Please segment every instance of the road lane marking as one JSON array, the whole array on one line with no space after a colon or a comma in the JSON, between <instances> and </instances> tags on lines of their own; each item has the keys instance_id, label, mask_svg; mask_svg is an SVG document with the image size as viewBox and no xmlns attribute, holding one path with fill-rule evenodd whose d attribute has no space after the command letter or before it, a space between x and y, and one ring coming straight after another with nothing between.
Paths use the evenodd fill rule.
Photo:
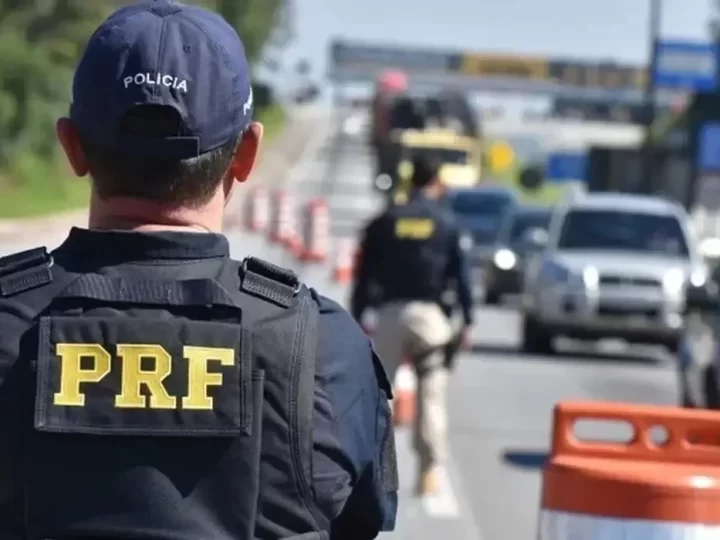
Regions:
<instances>
[{"instance_id":1,"label":"road lane marking","mask_svg":"<svg viewBox=\"0 0 720 540\"><path fill-rule=\"evenodd\" d=\"M427 515L436 519L456 519L460 517L460 510L457 498L453 490L452 484L448 475L444 469L438 470L439 476L440 490L438 494L434 495L427 495L422 497L422 505Z\"/></svg>"},{"instance_id":2,"label":"road lane marking","mask_svg":"<svg viewBox=\"0 0 720 540\"><path fill-rule=\"evenodd\" d=\"M466 537L478 540L484 540L485 536L471 508L466 505L467 497L467 492L463 486L462 479L455 464L454 460L449 457L446 465L448 477L458 493L465 497L462 502L457 498L458 506L458 514L463 516L462 522L464 526ZM452 454L451 448L448 448L448 456Z\"/></svg>"}]
</instances>

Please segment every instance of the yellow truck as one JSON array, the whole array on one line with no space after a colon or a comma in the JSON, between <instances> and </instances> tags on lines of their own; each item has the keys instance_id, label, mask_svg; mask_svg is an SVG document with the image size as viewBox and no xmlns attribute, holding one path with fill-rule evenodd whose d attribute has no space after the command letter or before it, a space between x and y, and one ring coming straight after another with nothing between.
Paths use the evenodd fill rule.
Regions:
<instances>
[{"instance_id":1,"label":"yellow truck","mask_svg":"<svg viewBox=\"0 0 720 540\"><path fill-rule=\"evenodd\" d=\"M481 145L478 139L462 135L453 130L438 129L434 130L404 130L393 133L400 150L398 166L398 180L395 191L395 199L399 202L406 198L409 192L412 173L412 160L418 154L428 155L433 157L441 163L440 178L445 185L452 188L471 187L478 184L481 178L483 157Z\"/></svg>"}]
</instances>

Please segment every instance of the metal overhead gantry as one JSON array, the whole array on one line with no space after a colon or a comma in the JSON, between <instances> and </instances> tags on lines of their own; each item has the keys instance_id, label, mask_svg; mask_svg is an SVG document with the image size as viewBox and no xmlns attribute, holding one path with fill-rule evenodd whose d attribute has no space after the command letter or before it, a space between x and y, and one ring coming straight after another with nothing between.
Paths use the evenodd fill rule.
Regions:
<instances>
[{"instance_id":1,"label":"metal overhead gantry","mask_svg":"<svg viewBox=\"0 0 720 540\"><path fill-rule=\"evenodd\" d=\"M592 62L569 59L555 59L529 55L493 54L379 45L335 39L330 45L327 77L334 88L342 97L342 89L348 85L373 83L382 71L395 68L407 74L413 87L434 90L445 87L467 92L495 92L544 95L558 97L638 104L644 103L647 71L643 66L624 65L613 62Z\"/></svg>"}]
</instances>

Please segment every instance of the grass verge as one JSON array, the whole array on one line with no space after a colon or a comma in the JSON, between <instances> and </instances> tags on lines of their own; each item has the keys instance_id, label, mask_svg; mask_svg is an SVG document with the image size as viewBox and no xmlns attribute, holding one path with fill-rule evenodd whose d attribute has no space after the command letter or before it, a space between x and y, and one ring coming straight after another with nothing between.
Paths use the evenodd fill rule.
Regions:
<instances>
[{"instance_id":1,"label":"grass verge","mask_svg":"<svg viewBox=\"0 0 720 540\"><path fill-rule=\"evenodd\" d=\"M264 143L266 144L271 142L279 135L283 128L285 123L286 117L284 109L278 105L274 105L262 110L257 113L257 120L263 124L264 128Z\"/></svg>"},{"instance_id":2,"label":"grass verge","mask_svg":"<svg viewBox=\"0 0 720 540\"><path fill-rule=\"evenodd\" d=\"M15 160L6 176L0 175L0 219L12 219L39 216L82 208L87 205L89 193L89 184L87 180L75 178L70 175L66 165L61 162L50 164L43 162L32 156L20 156ZM265 144L272 142L282 131L286 117L281 106L272 106L258 112L257 119L265 125Z\"/></svg>"},{"instance_id":3,"label":"grass verge","mask_svg":"<svg viewBox=\"0 0 720 540\"><path fill-rule=\"evenodd\" d=\"M81 208L87 205L89 193L89 184L87 179L74 177L70 173L67 165L59 160L52 162L43 161L32 155L16 156L7 171L0 175L0 219L7 219L33 217Z\"/></svg>"}]
</instances>

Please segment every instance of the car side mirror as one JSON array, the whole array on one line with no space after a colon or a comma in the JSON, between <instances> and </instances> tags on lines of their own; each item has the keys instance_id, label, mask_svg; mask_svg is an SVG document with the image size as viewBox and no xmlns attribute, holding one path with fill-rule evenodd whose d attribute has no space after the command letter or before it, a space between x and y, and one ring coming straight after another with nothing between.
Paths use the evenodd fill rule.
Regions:
<instances>
[{"instance_id":1,"label":"car side mirror","mask_svg":"<svg viewBox=\"0 0 720 540\"><path fill-rule=\"evenodd\" d=\"M546 230L536 227L526 230L522 237L524 243L530 248L537 250L544 249L548 242L548 234Z\"/></svg>"}]
</instances>

